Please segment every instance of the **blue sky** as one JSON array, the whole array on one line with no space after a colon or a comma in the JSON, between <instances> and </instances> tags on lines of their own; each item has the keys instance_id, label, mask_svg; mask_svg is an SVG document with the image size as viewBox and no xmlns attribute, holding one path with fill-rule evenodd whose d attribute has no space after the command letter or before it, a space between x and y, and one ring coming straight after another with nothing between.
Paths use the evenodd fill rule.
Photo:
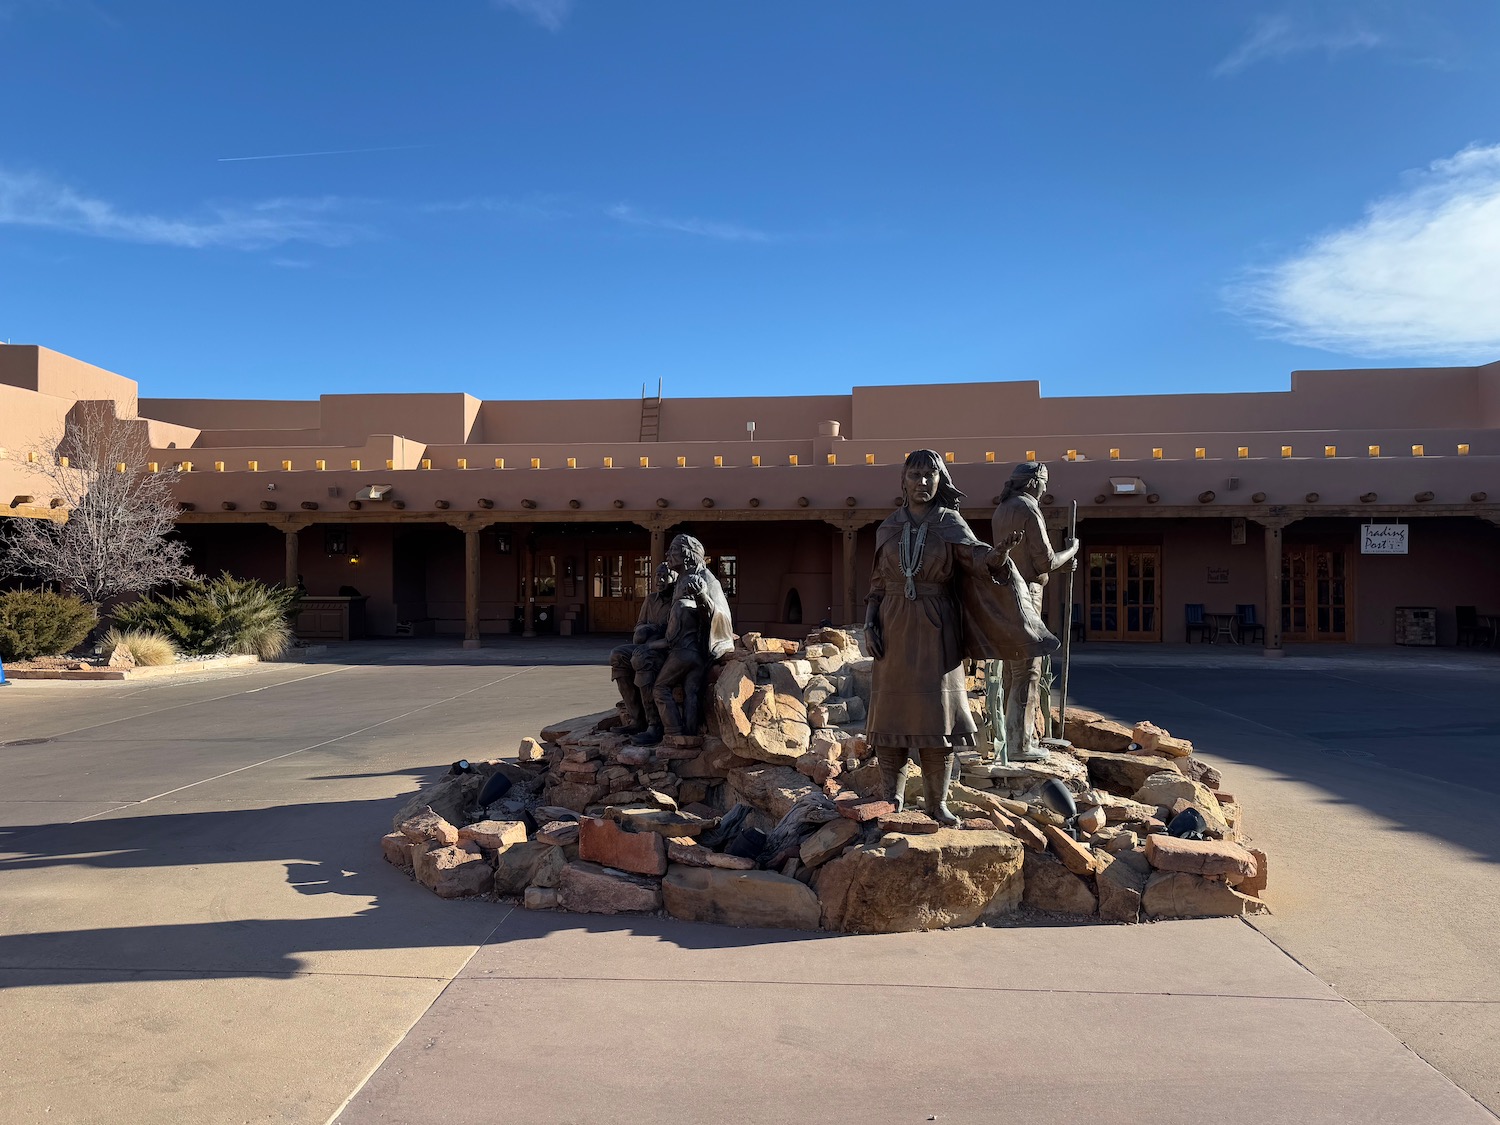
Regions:
<instances>
[{"instance_id":1,"label":"blue sky","mask_svg":"<svg viewBox=\"0 0 1500 1125\"><path fill-rule=\"evenodd\" d=\"M1491 0L1075 3L657 0L268 0L256 5L108 0L0 0L0 339L43 344L139 379L146 396L311 397L320 392L443 389L489 397L631 397L661 376L667 394L830 393L865 384L1039 378L1045 395L1284 388L1291 369L1500 360L1500 7Z\"/></svg>"}]
</instances>

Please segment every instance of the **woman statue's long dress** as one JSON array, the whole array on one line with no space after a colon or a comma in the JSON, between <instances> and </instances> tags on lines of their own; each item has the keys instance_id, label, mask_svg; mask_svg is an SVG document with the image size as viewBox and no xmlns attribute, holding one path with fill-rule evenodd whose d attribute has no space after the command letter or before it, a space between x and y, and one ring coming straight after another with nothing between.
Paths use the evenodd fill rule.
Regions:
<instances>
[{"instance_id":1,"label":"woman statue's long dress","mask_svg":"<svg viewBox=\"0 0 1500 1125\"><path fill-rule=\"evenodd\" d=\"M903 472L903 505L880 526L866 620L867 640L874 659L866 738L876 752L889 800L902 807L904 769L913 754L921 763L926 811L944 827L958 823L945 804L956 750L977 744L977 729L969 710L964 671L964 659L1009 659L1049 655L1061 644L1043 625L1007 552L1020 538L994 548L978 539L956 509L964 496L955 488L939 455L922 449L907 456Z\"/></svg>"}]
</instances>

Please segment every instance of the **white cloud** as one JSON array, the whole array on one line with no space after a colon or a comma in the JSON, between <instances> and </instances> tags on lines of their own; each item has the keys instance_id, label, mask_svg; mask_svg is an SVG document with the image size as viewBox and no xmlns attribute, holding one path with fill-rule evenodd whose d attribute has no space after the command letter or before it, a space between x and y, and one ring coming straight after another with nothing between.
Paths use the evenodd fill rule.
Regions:
<instances>
[{"instance_id":1,"label":"white cloud","mask_svg":"<svg viewBox=\"0 0 1500 1125\"><path fill-rule=\"evenodd\" d=\"M1369 204L1361 221L1323 235L1280 263L1250 271L1226 293L1232 309L1287 341L1359 356L1489 361L1500 356L1500 182L1500 145L1472 146L1409 177L1404 189Z\"/></svg>"},{"instance_id":2,"label":"white cloud","mask_svg":"<svg viewBox=\"0 0 1500 1125\"><path fill-rule=\"evenodd\" d=\"M772 242L772 236L764 232L736 224L689 218L674 218L644 214L628 204L620 203L609 207L606 212L610 218L628 225L658 229L727 241Z\"/></svg>"},{"instance_id":3,"label":"white cloud","mask_svg":"<svg viewBox=\"0 0 1500 1125\"><path fill-rule=\"evenodd\" d=\"M296 242L333 246L347 244L364 234L359 227L331 217L342 201L334 198L308 199L273 199L247 204L207 206L195 217L172 217L123 211L111 204L41 175L0 170L0 225L42 228L123 241L191 248L221 247L250 250Z\"/></svg>"},{"instance_id":4,"label":"white cloud","mask_svg":"<svg viewBox=\"0 0 1500 1125\"><path fill-rule=\"evenodd\" d=\"M571 213L558 196L534 195L523 198L514 198L498 196L476 196L450 200L442 200L420 205L418 211L428 214L453 214L472 213L493 214L511 218L539 220L566 217Z\"/></svg>"},{"instance_id":5,"label":"white cloud","mask_svg":"<svg viewBox=\"0 0 1500 1125\"><path fill-rule=\"evenodd\" d=\"M1324 51L1330 56L1350 50L1375 48L1384 42L1383 37L1354 23L1336 28L1316 28L1300 24L1287 15L1261 16L1249 37L1214 68L1214 75L1220 77L1236 74L1261 61L1281 59L1294 54L1312 51Z\"/></svg>"},{"instance_id":6,"label":"white cloud","mask_svg":"<svg viewBox=\"0 0 1500 1125\"><path fill-rule=\"evenodd\" d=\"M514 11L528 17L547 30L555 32L559 31L572 10L572 0L492 0L494 6L501 9Z\"/></svg>"}]
</instances>

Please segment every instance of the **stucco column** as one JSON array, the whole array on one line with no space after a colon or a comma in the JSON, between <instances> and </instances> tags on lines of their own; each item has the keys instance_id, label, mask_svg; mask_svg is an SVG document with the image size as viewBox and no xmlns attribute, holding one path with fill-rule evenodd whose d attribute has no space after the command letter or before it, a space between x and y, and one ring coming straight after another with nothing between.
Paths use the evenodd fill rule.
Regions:
<instances>
[{"instance_id":1,"label":"stucco column","mask_svg":"<svg viewBox=\"0 0 1500 1125\"><path fill-rule=\"evenodd\" d=\"M856 616L856 591L855 584L858 529L852 526L845 526L843 530L842 576L843 584L843 624L851 625L863 620L863 615Z\"/></svg>"},{"instance_id":2,"label":"stucco column","mask_svg":"<svg viewBox=\"0 0 1500 1125\"><path fill-rule=\"evenodd\" d=\"M532 535L527 535L524 540L523 569L523 637L535 637L535 543Z\"/></svg>"},{"instance_id":3,"label":"stucco column","mask_svg":"<svg viewBox=\"0 0 1500 1125\"><path fill-rule=\"evenodd\" d=\"M476 527L465 527L463 531L465 539L465 631L463 649L478 649L480 645L479 625L481 560L480 555L480 532Z\"/></svg>"},{"instance_id":4,"label":"stucco column","mask_svg":"<svg viewBox=\"0 0 1500 1125\"><path fill-rule=\"evenodd\" d=\"M297 587L300 570L299 559L299 536L301 528L297 526L287 526L283 528L285 541L284 548L284 584L286 588L291 589Z\"/></svg>"},{"instance_id":5,"label":"stucco column","mask_svg":"<svg viewBox=\"0 0 1500 1125\"><path fill-rule=\"evenodd\" d=\"M1284 656L1282 636L1282 609L1281 592L1283 529L1287 521L1256 521L1262 523L1264 534L1265 601L1264 643L1263 656L1270 658L1279 658Z\"/></svg>"}]
</instances>

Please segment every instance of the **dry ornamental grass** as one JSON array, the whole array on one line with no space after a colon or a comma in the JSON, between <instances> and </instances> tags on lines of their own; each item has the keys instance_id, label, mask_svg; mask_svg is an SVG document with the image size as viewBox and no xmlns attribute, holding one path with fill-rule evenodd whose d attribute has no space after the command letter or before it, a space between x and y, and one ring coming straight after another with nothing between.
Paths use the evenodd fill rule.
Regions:
<instances>
[{"instance_id":1,"label":"dry ornamental grass","mask_svg":"<svg viewBox=\"0 0 1500 1125\"><path fill-rule=\"evenodd\" d=\"M158 633L142 629L128 629L124 631L112 627L103 637L103 654L107 661L117 648L123 646L138 666L160 666L174 663L178 657L177 649L168 638Z\"/></svg>"}]
</instances>

